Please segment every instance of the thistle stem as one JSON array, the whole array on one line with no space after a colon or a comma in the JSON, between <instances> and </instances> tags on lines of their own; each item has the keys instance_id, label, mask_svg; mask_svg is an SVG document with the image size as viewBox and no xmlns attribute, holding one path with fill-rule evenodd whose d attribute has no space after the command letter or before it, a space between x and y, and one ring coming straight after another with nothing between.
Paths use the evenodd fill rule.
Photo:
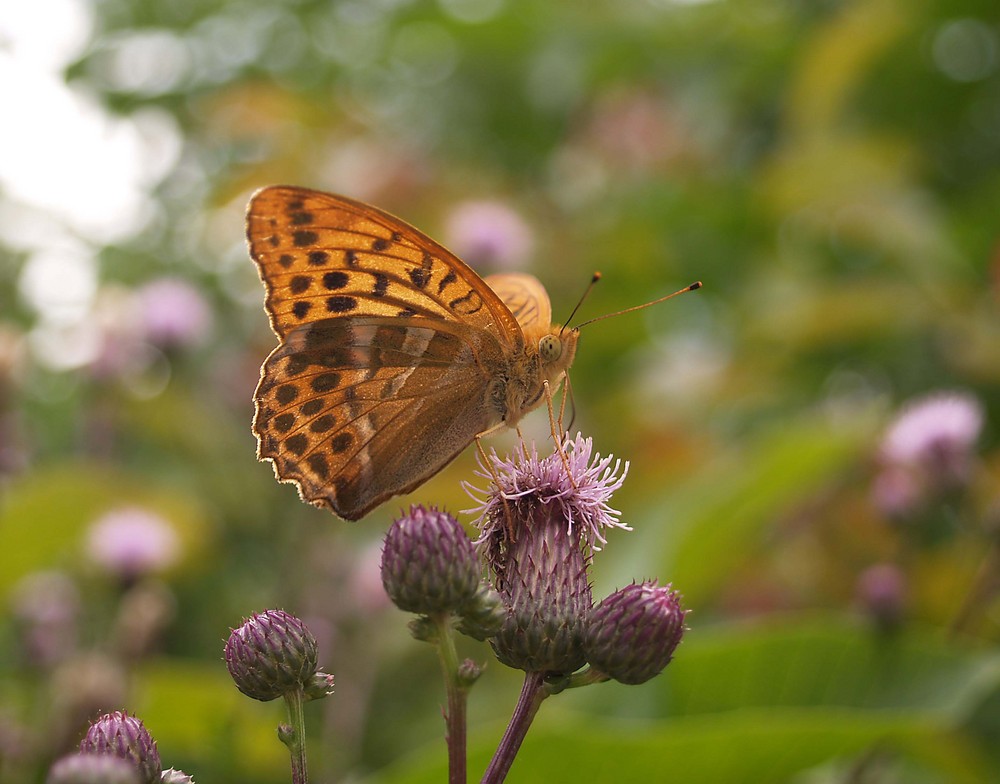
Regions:
<instances>
[{"instance_id":1,"label":"thistle stem","mask_svg":"<svg viewBox=\"0 0 1000 784\"><path fill-rule=\"evenodd\" d=\"M968 630L977 612L982 610L986 603L995 595L1000 584L1000 539L994 537L992 542L973 580L973 584L949 626L949 634L954 637Z\"/></svg>"},{"instance_id":2,"label":"thistle stem","mask_svg":"<svg viewBox=\"0 0 1000 784\"><path fill-rule=\"evenodd\" d=\"M482 784L499 784L505 780L516 755L539 708L541 703L549 694L544 685L544 674L536 672L526 672L519 699L503 737L482 780Z\"/></svg>"},{"instance_id":3,"label":"thistle stem","mask_svg":"<svg viewBox=\"0 0 1000 784\"><path fill-rule=\"evenodd\" d=\"M444 613L432 618L438 630L436 645L445 683L447 699L447 706L445 714L449 769L449 784L466 784L467 778L467 696L468 690L459 677L459 664L451 622L451 613Z\"/></svg>"},{"instance_id":4,"label":"thistle stem","mask_svg":"<svg viewBox=\"0 0 1000 784\"><path fill-rule=\"evenodd\" d=\"M289 748L291 760L292 784L308 784L308 776L306 756L304 707L305 697L301 688L284 694L285 703L288 711L289 725L279 728L279 738Z\"/></svg>"}]
</instances>

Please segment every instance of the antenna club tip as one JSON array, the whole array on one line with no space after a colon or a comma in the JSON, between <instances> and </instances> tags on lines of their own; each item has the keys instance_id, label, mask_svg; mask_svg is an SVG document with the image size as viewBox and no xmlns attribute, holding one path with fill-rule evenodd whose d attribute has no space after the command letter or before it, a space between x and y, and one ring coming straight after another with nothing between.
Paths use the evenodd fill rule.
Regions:
<instances>
[{"instance_id":1,"label":"antenna club tip","mask_svg":"<svg viewBox=\"0 0 1000 784\"><path fill-rule=\"evenodd\" d=\"M703 285L701 281L696 281L689 286L688 289L690 291L696 290L702 287L702 285Z\"/></svg>"},{"instance_id":2,"label":"antenna club tip","mask_svg":"<svg viewBox=\"0 0 1000 784\"><path fill-rule=\"evenodd\" d=\"M602 279L602 273L599 271L595 271L593 274L592 279L592 283L596 283Z\"/></svg>"}]
</instances>

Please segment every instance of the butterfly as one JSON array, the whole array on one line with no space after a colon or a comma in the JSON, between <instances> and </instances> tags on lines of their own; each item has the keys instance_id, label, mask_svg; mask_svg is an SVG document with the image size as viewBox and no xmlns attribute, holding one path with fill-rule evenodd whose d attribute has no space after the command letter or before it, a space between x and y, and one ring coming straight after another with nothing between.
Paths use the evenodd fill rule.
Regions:
<instances>
[{"instance_id":1,"label":"butterfly","mask_svg":"<svg viewBox=\"0 0 1000 784\"><path fill-rule=\"evenodd\" d=\"M515 424L556 388L573 362L579 331L552 325L550 300L541 282L528 274L500 274L481 278L460 259L414 227L373 206L341 196L294 186L269 186L253 194L246 217L249 249L266 289L265 308L280 345L265 360L255 395L253 429L258 441L258 459L272 462L277 480L296 484L302 499L356 521L393 496L411 492L442 469L478 437Z\"/></svg>"}]
</instances>

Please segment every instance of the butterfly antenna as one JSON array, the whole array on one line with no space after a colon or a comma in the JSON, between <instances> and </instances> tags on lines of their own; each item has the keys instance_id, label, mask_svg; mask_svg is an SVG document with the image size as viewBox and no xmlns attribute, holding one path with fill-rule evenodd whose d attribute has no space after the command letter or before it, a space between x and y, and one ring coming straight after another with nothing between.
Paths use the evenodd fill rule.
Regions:
<instances>
[{"instance_id":1,"label":"butterfly antenna","mask_svg":"<svg viewBox=\"0 0 1000 784\"><path fill-rule=\"evenodd\" d=\"M595 271L587 287L570 314L568 318L564 321L559 333L560 337L566 326L572 319L591 291L594 285L601 280L601 274L599 271Z\"/></svg>"},{"instance_id":2,"label":"butterfly antenna","mask_svg":"<svg viewBox=\"0 0 1000 784\"><path fill-rule=\"evenodd\" d=\"M699 289L702 285L701 281L696 281L688 286L665 296L646 303L615 312L593 318L579 324L573 329L579 329L586 325L602 320L643 309L660 303L682 294Z\"/></svg>"}]
</instances>

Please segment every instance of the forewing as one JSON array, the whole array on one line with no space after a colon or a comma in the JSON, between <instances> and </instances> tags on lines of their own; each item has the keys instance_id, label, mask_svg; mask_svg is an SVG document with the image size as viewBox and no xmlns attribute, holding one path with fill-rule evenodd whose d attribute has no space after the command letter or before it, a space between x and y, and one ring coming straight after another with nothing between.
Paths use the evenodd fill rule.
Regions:
<instances>
[{"instance_id":1,"label":"forewing","mask_svg":"<svg viewBox=\"0 0 1000 784\"><path fill-rule=\"evenodd\" d=\"M412 490L447 464L479 433L497 424L496 408L488 403L491 380L497 376L502 358L500 346L490 333L459 323L432 323L415 318L342 317L319 320L294 329L266 361L255 397L256 409L254 424L260 458L273 461L278 479L295 483L305 500L328 507L344 518L356 520L390 497Z\"/></svg>"},{"instance_id":2,"label":"forewing","mask_svg":"<svg viewBox=\"0 0 1000 784\"><path fill-rule=\"evenodd\" d=\"M548 329L551 324L551 305L546 290L538 279L531 275L523 273L501 273L485 277L485 282L499 297L515 317L524 332L534 328Z\"/></svg>"},{"instance_id":3,"label":"forewing","mask_svg":"<svg viewBox=\"0 0 1000 784\"><path fill-rule=\"evenodd\" d=\"M519 326L507 307L473 270L439 244L405 222L374 207L344 197L292 186L271 186L258 191L251 199L247 217L247 235L251 252L267 291L266 305L274 332L282 339L302 325L338 316L416 317L459 322L491 333L504 348L515 348L524 343Z\"/></svg>"}]
</instances>

